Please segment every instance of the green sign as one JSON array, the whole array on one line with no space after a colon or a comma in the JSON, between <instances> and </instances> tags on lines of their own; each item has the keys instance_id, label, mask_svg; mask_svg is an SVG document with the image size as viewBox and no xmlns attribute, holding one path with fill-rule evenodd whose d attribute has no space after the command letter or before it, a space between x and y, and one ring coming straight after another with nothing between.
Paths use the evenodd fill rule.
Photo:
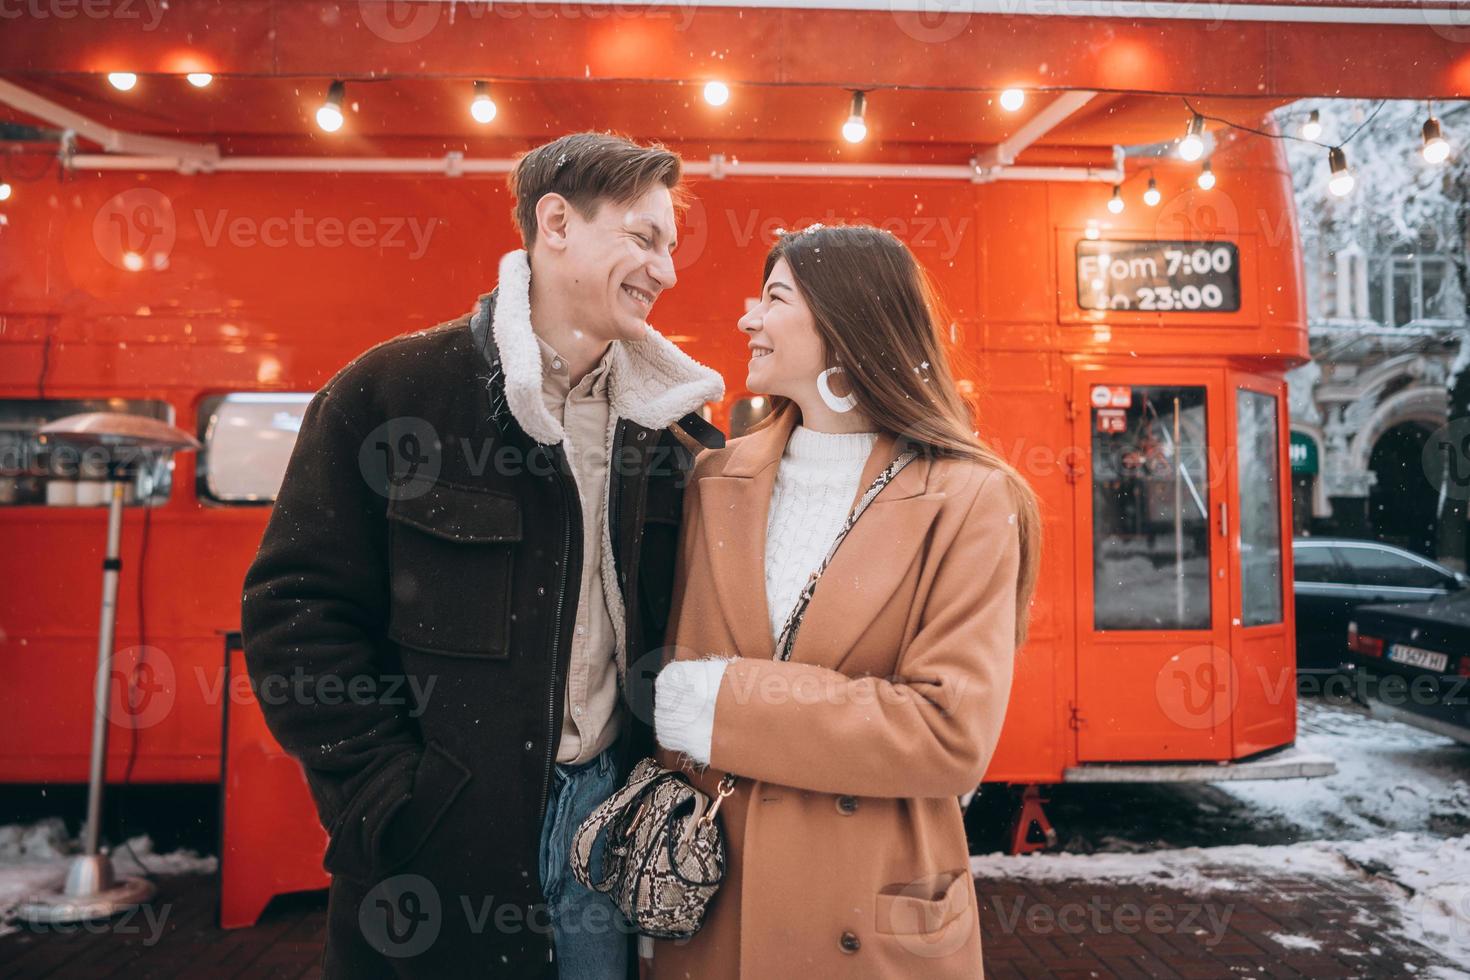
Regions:
<instances>
[{"instance_id":1,"label":"green sign","mask_svg":"<svg viewBox=\"0 0 1470 980\"><path fill-rule=\"evenodd\" d=\"M1292 474L1313 475L1319 472L1318 451L1316 443L1312 438L1305 434L1292 431L1290 435L1289 454Z\"/></svg>"}]
</instances>

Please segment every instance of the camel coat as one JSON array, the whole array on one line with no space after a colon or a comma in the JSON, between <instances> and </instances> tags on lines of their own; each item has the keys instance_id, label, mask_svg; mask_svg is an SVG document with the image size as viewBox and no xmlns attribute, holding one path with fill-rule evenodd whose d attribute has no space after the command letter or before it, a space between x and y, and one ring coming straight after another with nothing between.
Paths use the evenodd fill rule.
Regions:
<instances>
[{"instance_id":1,"label":"camel coat","mask_svg":"<svg viewBox=\"0 0 1470 980\"><path fill-rule=\"evenodd\" d=\"M727 838L727 874L700 932L688 942L656 941L653 967L655 980L786 977L980 978L982 965L977 905L958 796L975 789L985 772L1002 726L1012 680L1019 535L1006 476L995 468L972 461L918 458L885 488L853 528L820 581L788 662L774 661L763 579L765 531L773 483L796 413L793 406L769 427L699 455L685 499L679 570L667 636L672 660L733 655L716 700L710 765L702 773L683 767L707 794L728 770L742 777L720 811ZM865 464L857 497L898 452L895 437L883 435ZM660 749L661 763L680 769L680 757Z\"/></svg>"}]
</instances>

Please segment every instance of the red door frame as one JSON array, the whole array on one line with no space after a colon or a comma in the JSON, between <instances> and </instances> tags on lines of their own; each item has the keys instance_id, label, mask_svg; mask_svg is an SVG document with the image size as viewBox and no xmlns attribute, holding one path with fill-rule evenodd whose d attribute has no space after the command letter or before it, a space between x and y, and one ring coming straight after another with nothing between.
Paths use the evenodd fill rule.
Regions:
<instances>
[{"instance_id":1,"label":"red door frame","mask_svg":"<svg viewBox=\"0 0 1470 980\"><path fill-rule=\"evenodd\" d=\"M1229 705L1234 756L1245 756L1294 741L1295 734L1295 628L1291 570L1291 483L1289 467L1289 413L1285 380L1234 369L1227 371L1226 414L1231 451L1227 477L1233 514L1229 527L1231 622L1230 650L1234 695ZM1243 556L1240 531L1244 514L1239 462L1244 449L1238 434L1238 391L1258 392L1274 399L1276 428L1277 530L1280 549L1281 621L1250 626L1244 624Z\"/></svg>"},{"instance_id":2,"label":"red door frame","mask_svg":"<svg viewBox=\"0 0 1470 980\"><path fill-rule=\"evenodd\" d=\"M1074 429L1080 473L1075 485L1076 604L1077 756L1079 762L1221 760L1231 757L1229 706L1237 691L1229 682L1230 610L1233 606L1226 535L1222 532L1220 504L1229 502L1225 372L1221 368L1192 365L1142 368L1118 365L1081 367L1073 373ZM1211 622L1207 629L1095 630L1091 437L1093 422L1091 388L1096 385L1203 387L1206 395L1206 505L1209 511Z\"/></svg>"}]
</instances>

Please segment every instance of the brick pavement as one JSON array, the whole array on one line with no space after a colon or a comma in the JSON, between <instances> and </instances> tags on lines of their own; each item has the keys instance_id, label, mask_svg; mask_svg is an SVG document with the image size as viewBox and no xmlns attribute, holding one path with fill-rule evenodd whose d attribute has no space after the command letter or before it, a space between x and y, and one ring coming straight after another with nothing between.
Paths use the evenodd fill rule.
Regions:
<instances>
[{"instance_id":1,"label":"brick pavement","mask_svg":"<svg viewBox=\"0 0 1470 980\"><path fill-rule=\"evenodd\" d=\"M1101 881L977 880L987 976L990 980L1102 978L1336 978L1427 977L1433 967L1453 970L1454 964L1424 946L1388 937L1398 915L1387 896L1362 882L1301 876L1256 877L1233 890L1196 894L1159 885ZM325 893L311 893L278 899L253 929L222 931L215 926L217 881L212 875L161 879L159 900L170 910L157 933L141 918L109 928L59 934L26 928L0 939L0 976L21 978L172 977L311 978L319 976L318 958L325 925ZM1217 870L1221 877L1239 876L1239 868Z\"/></svg>"}]
</instances>

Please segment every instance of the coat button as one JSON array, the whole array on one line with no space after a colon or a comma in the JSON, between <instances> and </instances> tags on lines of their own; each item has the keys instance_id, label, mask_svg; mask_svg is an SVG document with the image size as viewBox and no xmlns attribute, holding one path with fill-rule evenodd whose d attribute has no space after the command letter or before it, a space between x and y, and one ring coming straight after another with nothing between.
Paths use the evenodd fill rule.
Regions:
<instances>
[{"instance_id":1,"label":"coat button","mask_svg":"<svg viewBox=\"0 0 1470 980\"><path fill-rule=\"evenodd\" d=\"M844 795L836 798L836 807L839 813L846 815L850 815L856 812L858 808L858 801L854 796Z\"/></svg>"},{"instance_id":2,"label":"coat button","mask_svg":"<svg viewBox=\"0 0 1470 980\"><path fill-rule=\"evenodd\" d=\"M840 946L843 951L847 953L856 953L860 948L861 944L857 935L850 931L843 933L840 939Z\"/></svg>"}]
</instances>

